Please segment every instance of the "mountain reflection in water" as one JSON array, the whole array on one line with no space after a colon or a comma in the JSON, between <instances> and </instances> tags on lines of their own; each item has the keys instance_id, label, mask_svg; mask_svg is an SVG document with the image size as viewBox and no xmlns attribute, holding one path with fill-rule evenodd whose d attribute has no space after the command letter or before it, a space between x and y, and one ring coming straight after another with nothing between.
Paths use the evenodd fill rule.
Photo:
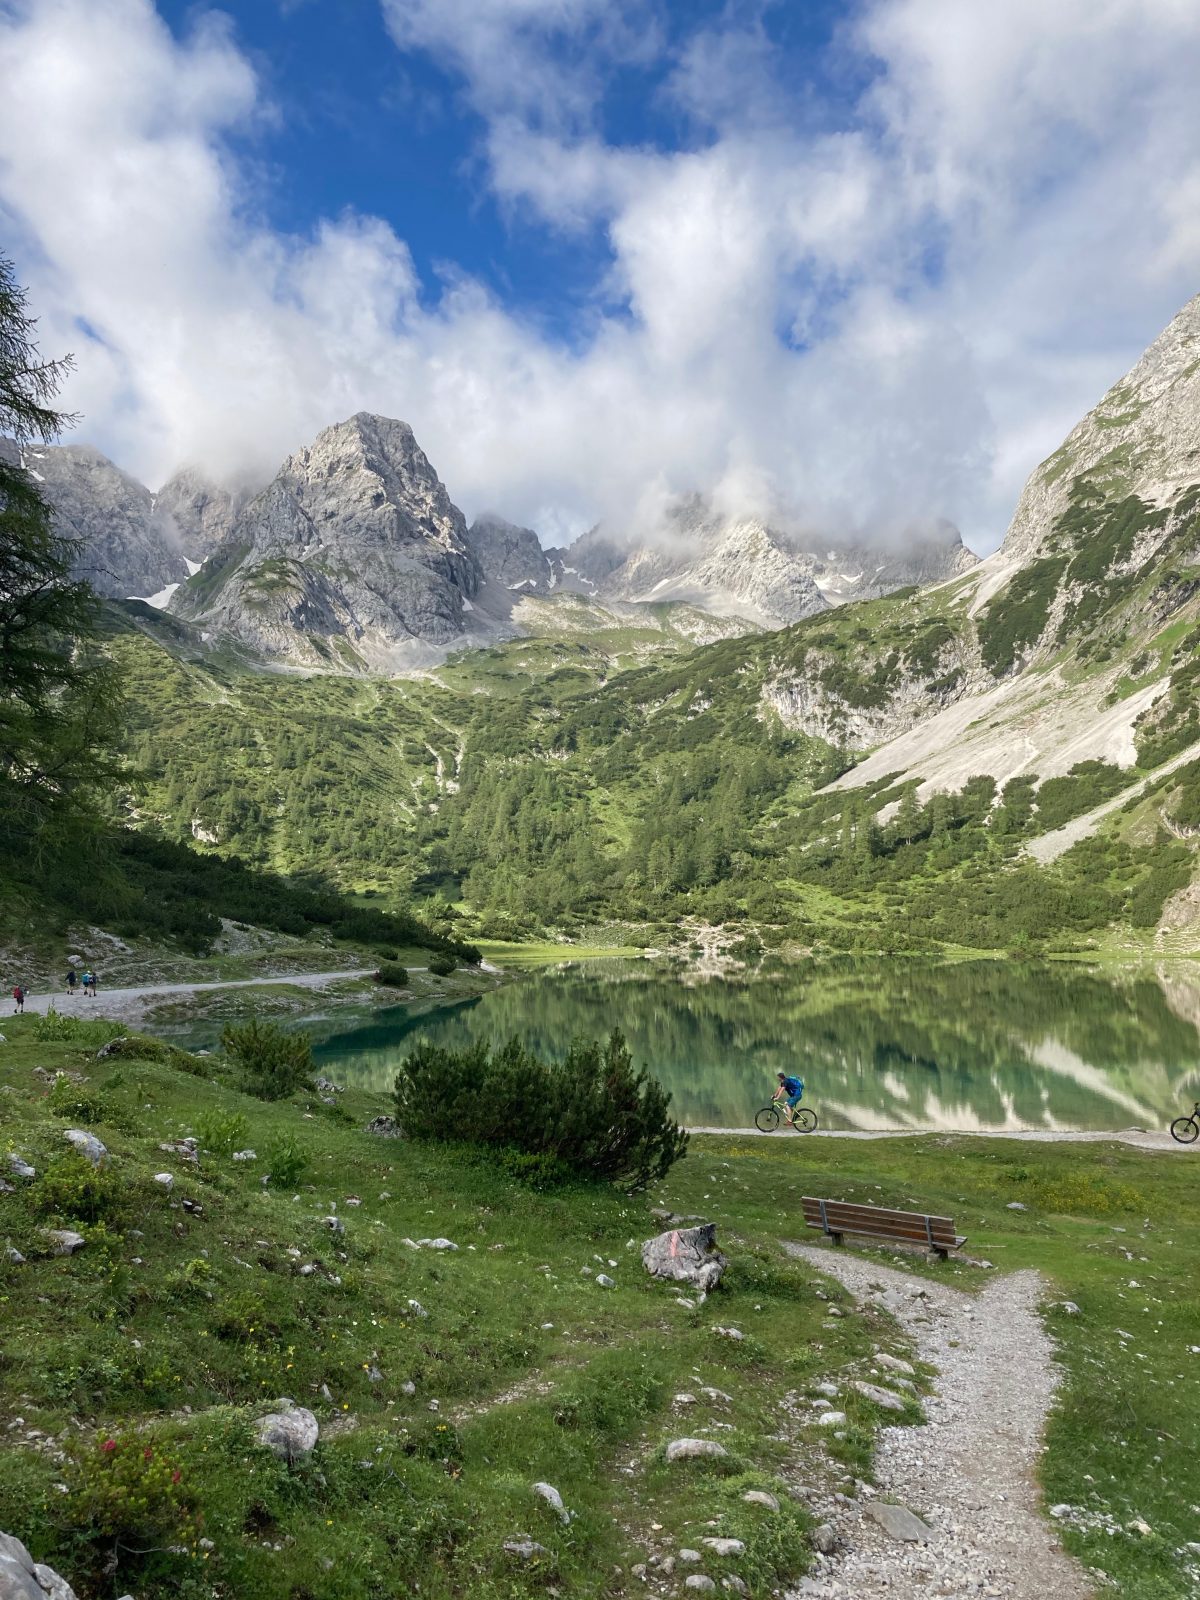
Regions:
<instances>
[{"instance_id":1,"label":"mountain reflection in water","mask_svg":"<svg viewBox=\"0 0 1200 1600\"><path fill-rule=\"evenodd\" d=\"M1073 965L990 960L954 963L838 959L769 966L757 974L693 981L689 969L667 963L599 961L536 971L479 999L414 1015L396 1005L365 1023L319 1036L316 1053L322 1072L379 1091L390 1088L399 1062L421 1035L450 1047L500 1042L515 1034L544 1056L560 1055L572 1037L599 1037L619 1026L635 1055L672 1092L677 1115L688 1125L746 1126L771 1093L777 1070L799 1072L825 1127L977 1129L1030 1127L1097 1130L1161 1125L1193 1091L1200 1059L1200 975L1178 966L1117 976Z\"/></svg>"}]
</instances>

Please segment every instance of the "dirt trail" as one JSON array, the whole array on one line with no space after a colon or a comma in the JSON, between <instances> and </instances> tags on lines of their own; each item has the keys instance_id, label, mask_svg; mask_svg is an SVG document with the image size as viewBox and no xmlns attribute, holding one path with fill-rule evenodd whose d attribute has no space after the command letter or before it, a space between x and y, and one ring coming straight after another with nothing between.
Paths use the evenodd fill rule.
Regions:
<instances>
[{"instance_id":1,"label":"dirt trail","mask_svg":"<svg viewBox=\"0 0 1200 1600\"><path fill-rule=\"evenodd\" d=\"M135 987L101 988L96 998L78 992L72 996L59 989L52 993L26 995L25 1011L43 1014L52 1006L62 1014L124 1021L137 1019L145 1009L145 1002L178 995L188 995L210 991L284 985L314 990L332 982L369 976L372 969L344 969L332 972L283 974L249 979L184 983L161 983ZM426 970L411 967L410 971Z\"/></svg>"},{"instance_id":2,"label":"dirt trail","mask_svg":"<svg viewBox=\"0 0 1200 1600\"><path fill-rule=\"evenodd\" d=\"M1046 1286L1037 1272L1025 1270L992 1279L978 1296L883 1266L872 1259L828 1247L787 1244L787 1252L841 1281L858 1299L890 1311L914 1341L921 1360L937 1368L934 1393L925 1400L926 1423L918 1427L888 1427L881 1432L876 1459L877 1493L837 1508L832 1519L840 1547L795 1593L827 1600L867 1600L875 1594L898 1600L987 1595L1010 1600L1084 1600L1095 1591L1080 1565L1060 1548L1053 1527L1042 1515L1036 1477L1045 1420L1060 1378L1052 1347L1037 1310ZM885 1531L867 1509L880 1502L904 1506L928 1525L928 1542L906 1542Z\"/></svg>"}]
</instances>

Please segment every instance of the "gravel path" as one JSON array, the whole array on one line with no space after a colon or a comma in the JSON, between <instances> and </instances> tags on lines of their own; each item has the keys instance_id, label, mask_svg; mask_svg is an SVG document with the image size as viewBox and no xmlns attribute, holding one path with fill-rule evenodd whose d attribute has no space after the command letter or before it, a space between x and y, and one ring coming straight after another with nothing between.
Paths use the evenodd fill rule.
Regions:
<instances>
[{"instance_id":1,"label":"gravel path","mask_svg":"<svg viewBox=\"0 0 1200 1600\"><path fill-rule=\"evenodd\" d=\"M837 1278L858 1298L890 1311L913 1339L921 1359L939 1370L934 1393L925 1400L926 1423L918 1427L893 1427L882 1430L876 1458L877 1496L828 1507L840 1546L794 1594L832 1600L865 1600L880 1594L893 1600L1004 1598L1010 1600L1084 1600L1094 1592L1081 1567L1062 1550L1041 1512L1035 1470L1042 1445L1043 1425L1059 1379L1052 1348L1037 1311L1045 1286L1038 1273L1026 1270L992 1279L978 1297L887 1267L865 1257L825 1247L787 1244L788 1253ZM904 1542L885 1531L867 1508L884 1502L904 1506L928 1524L928 1542Z\"/></svg>"},{"instance_id":2,"label":"gravel path","mask_svg":"<svg viewBox=\"0 0 1200 1600\"><path fill-rule=\"evenodd\" d=\"M804 1138L860 1140L927 1136L937 1134L959 1137L1003 1138L1021 1141L1061 1143L1118 1142L1140 1148L1163 1151L1200 1153L1200 1141L1193 1145L1182 1145L1175 1141L1167 1130L1150 1130L1139 1128L1105 1131L1027 1129L949 1128L932 1126L927 1128L890 1128L874 1130L822 1130L802 1135L777 1131L780 1139ZM771 1137L754 1127L726 1128L711 1126L692 1126L688 1133L733 1136Z\"/></svg>"},{"instance_id":3,"label":"gravel path","mask_svg":"<svg viewBox=\"0 0 1200 1600\"><path fill-rule=\"evenodd\" d=\"M257 977L252 979L187 983L160 983L137 987L101 987L97 997L83 996L81 992L71 996L60 990L53 993L26 995L25 1011L43 1014L52 1006L61 1013L90 1018L129 1020L136 1017L144 1008L143 1002L176 995L187 995L209 991L276 985L288 985L300 988L318 988L332 982L369 976L372 969L343 969L337 971L305 974L301 973Z\"/></svg>"}]
</instances>

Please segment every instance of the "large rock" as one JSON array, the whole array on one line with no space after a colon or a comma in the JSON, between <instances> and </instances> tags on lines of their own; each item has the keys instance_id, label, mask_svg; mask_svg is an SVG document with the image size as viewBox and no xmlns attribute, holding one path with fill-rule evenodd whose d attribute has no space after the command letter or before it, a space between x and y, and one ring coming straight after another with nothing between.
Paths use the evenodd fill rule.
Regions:
<instances>
[{"instance_id":1,"label":"large rock","mask_svg":"<svg viewBox=\"0 0 1200 1600\"><path fill-rule=\"evenodd\" d=\"M706 1293L719 1283L726 1267L726 1258L715 1248L716 1224L705 1223L693 1227L669 1230L643 1243L641 1252L643 1265L648 1273L658 1278L689 1283Z\"/></svg>"},{"instance_id":2,"label":"large rock","mask_svg":"<svg viewBox=\"0 0 1200 1600\"><path fill-rule=\"evenodd\" d=\"M0 1532L0 1600L77 1600L71 1586L52 1569L44 1564L35 1563L23 1543L12 1535Z\"/></svg>"},{"instance_id":3,"label":"large rock","mask_svg":"<svg viewBox=\"0 0 1200 1600\"><path fill-rule=\"evenodd\" d=\"M280 1459L290 1464L310 1454L317 1442L319 1435L319 1425L313 1413L289 1400L281 1400L277 1411L270 1413L258 1420L256 1434L259 1443L270 1450Z\"/></svg>"},{"instance_id":4,"label":"large rock","mask_svg":"<svg viewBox=\"0 0 1200 1600\"><path fill-rule=\"evenodd\" d=\"M866 1506L866 1514L895 1539L908 1542L928 1542L931 1536L931 1530L920 1518L903 1506L875 1500Z\"/></svg>"}]
</instances>

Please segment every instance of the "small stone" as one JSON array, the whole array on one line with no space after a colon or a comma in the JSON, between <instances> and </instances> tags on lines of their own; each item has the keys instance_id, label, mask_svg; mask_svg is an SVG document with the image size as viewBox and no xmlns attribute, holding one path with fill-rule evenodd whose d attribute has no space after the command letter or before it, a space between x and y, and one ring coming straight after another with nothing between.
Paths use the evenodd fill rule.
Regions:
<instances>
[{"instance_id":1,"label":"small stone","mask_svg":"<svg viewBox=\"0 0 1200 1600\"><path fill-rule=\"evenodd\" d=\"M836 1548L837 1538L832 1524L824 1523L814 1528L810 1535L810 1542L813 1549L822 1554L832 1554Z\"/></svg>"},{"instance_id":2,"label":"small stone","mask_svg":"<svg viewBox=\"0 0 1200 1600\"><path fill-rule=\"evenodd\" d=\"M61 1229L44 1229L43 1233L52 1246L54 1254L61 1256L68 1256L74 1254L85 1246L86 1241L82 1235L71 1230Z\"/></svg>"},{"instance_id":3,"label":"small stone","mask_svg":"<svg viewBox=\"0 0 1200 1600\"><path fill-rule=\"evenodd\" d=\"M726 1338L739 1343L745 1339L744 1333L738 1328L731 1326L714 1325L712 1331L720 1337Z\"/></svg>"},{"instance_id":4,"label":"small stone","mask_svg":"<svg viewBox=\"0 0 1200 1600\"><path fill-rule=\"evenodd\" d=\"M736 1557L744 1554L745 1548L744 1542L735 1538L719 1537L705 1537L700 1542L719 1556L727 1558Z\"/></svg>"},{"instance_id":5,"label":"small stone","mask_svg":"<svg viewBox=\"0 0 1200 1600\"><path fill-rule=\"evenodd\" d=\"M1065 1314L1073 1316L1081 1314L1081 1309L1078 1304L1070 1300L1061 1300L1053 1303L1051 1309L1060 1310Z\"/></svg>"},{"instance_id":6,"label":"small stone","mask_svg":"<svg viewBox=\"0 0 1200 1600\"><path fill-rule=\"evenodd\" d=\"M1064 1503L1060 1503L1049 1508L1049 1515L1056 1520L1061 1520L1069 1517L1073 1509L1071 1505Z\"/></svg>"},{"instance_id":7,"label":"small stone","mask_svg":"<svg viewBox=\"0 0 1200 1600\"><path fill-rule=\"evenodd\" d=\"M1015 1202L1008 1202L1006 1208L1015 1211L1026 1211L1027 1207L1024 1203L1013 1201Z\"/></svg>"},{"instance_id":8,"label":"small stone","mask_svg":"<svg viewBox=\"0 0 1200 1600\"><path fill-rule=\"evenodd\" d=\"M16 1265L25 1264L26 1259L22 1253L10 1244L6 1246L4 1254L6 1262L12 1265Z\"/></svg>"},{"instance_id":9,"label":"small stone","mask_svg":"<svg viewBox=\"0 0 1200 1600\"><path fill-rule=\"evenodd\" d=\"M542 1499L558 1516L565 1526L571 1519L570 1514L565 1507L560 1492L552 1485L547 1482L538 1482L533 1484L533 1493Z\"/></svg>"},{"instance_id":10,"label":"small stone","mask_svg":"<svg viewBox=\"0 0 1200 1600\"><path fill-rule=\"evenodd\" d=\"M703 1574L691 1574L685 1580L684 1588L694 1592L717 1592L717 1586L713 1579Z\"/></svg>"},{"instance_id":11,"label":"small stone","mask_svg":"<svg viewBox=\"0 0 1200 1600\"><path fill-rule=\"evenodd\" d=\"M678 1560L686 1564L699 1564L703 1559L701 1552L697 1550L685 1547L680 1549L678 1553Z\"/></svg>"},{"instance_id":12,"label":"small stone","mask_svg":"<svg viewBox=\"0 0 1200 1600\"><path fill-rule=\"evenodd\" d=\"M85 1130L69 1129L64 1131L63 1137L93 1166L98 1167L108 1158L108 1151L101 1141L93 1134Z\"/></svg>"},{"instance_id":13,"label":"small stone","mask_svg":"<svg viewBox=\"0 0 1200 1600\"><path fill-rule=\"evenodd\" d=\"M615 1287L615 1281L608 1275L604 1273L598 1273L595 1278L595 1283L599 1286L607 1288Z\"/></svg>"},{"instance_id":14,"label":"small stone","mask_svg":"<svg viewBox=\"0 0 1200 1600\"><path fill-rule=\"evenodd\" d=\"M926 1543L931 1536L931 1531L925 1523L906 1508L900 1505L876 1500L866 1505L866 1513L893 1538L903 1541Z\"/></svg>"},{"instance_id":15,"label":"small stone","mask_svg":"<svg viewBox=\"0 0 1200 1600\"><path fill-rule=\"evenodd\" d=\"M745 1503L762 1506L772 1511L779 1511L779 1501L774 1495L767 1491L752 1489L744 1493L741 1498Z\"/></svg>"},{"instance_id":16,"label":"small stone","mask_svg":"<svg viewBox=\"0 0 1200 1600\"><path fill-rule=\"evenodd\" d=\"M743 1596L749 1596L750 1592L744 1581L737 1574L727 1574L721 1578L721 1589Z\"/></svg>"},{"instance_id":17,"label":"small stone","mask_svg":"<svg viewBox=\"0 0 1200 1600\"><path fill-rule=\"evenodd\" d=\"M408 1309L412 1314L421 1318L428 1318L428 1313L419 1301L410 1298L407 1302Z\"/></svg>"},{"instance_id":18,"label":"small stone","mask_svg":"<svg viewBox=\"0 0 1200 1600\"><path fill-rule=\"evenodd\" d=\"M823 1428L830 1428L846 1424L847 1419L846 1413L835 1410L828 1410L820 1413L816 1419L817 1425Z\"/></svg>"},{"instance_id":19,"label":"small stone","mask_svg":"<svg viewBox=\"0 0 1200 1600\"><path fill-rule=\"evenodd\" d=\"M505 1552L523 1561L528 1562L549 1555L548 1549L527 1535L518 1535L504 1542L503 1547Z\"/></svg>"},{"instance_id":20,"label":"small stone","mask_svg":"<svg viewBox=\"0 0 1200 1600\"><path fill-rule=\"evenodd\" d=\"M444 1237L426 1238L415 1241L417 1247L446 1252L456 1252L460 1248L457 1244Z\"/></svg>"},{"instance_id":21,"label":"small stone","mask_svg":"<svg viewBox=\"0 0 1200 1600\"><path fill-rule=\"evenodd\" d=\"M406 1380L401 1386L401 1393L408 1397L413 1397L416 1393L416 1384L411 1380Z\"/></svg>"},{"instance_id":22,"label":"small stone","mask_svg":"<svg viewBox=\"0 0 1200 1600\"><path fill-rule=\"evenodd\" d=\"M171 1191L174 1185L174 1176L169 1172L161 1172L153 1175L153 1182L169 1192Z\"/></svg>"},{"instance_id":23,"label":"small stone","mask_svg":"<svg viewBox=\"0 0 1200 1600\"><path fill-rule=\"evenodd\" d=\"M322 1222L330 1231L336 1235L344 1234L345 1230L345 1226L343 1221L335 1215L328 1215L322 1218Z\"/></svg>"},{"instance_id":24,"label":"small stone","mask_svg":"<svg viewBox=\"0 0 1200 1600\"><path fill-rule=\"evenodd\" d=\"M891 1372L898 1373L910 1378L915 1377L915 1368L908 1362L884 1352L877 1352L874 1359L877 1365Z\"/></svg>"},{"instance_id":25,"label":"small stone","mask_svg":"<svg viewBox=\"0 0 1200 1600\"><path fill-rule=\"evenodd\" d=\"M904 1402L894 1393L861 1380L854 1380L852 1387L862 1396L885 1410L899 1412L904 1410Z\"/></svg>"},{"instance_id":26,"label":"small stone","mask_svg":"<svg viewBox=\"0 0 1200 1600\"><path fill-rule=\"evenodd\" d=\"M248 1148L243 1150L234 1152L231 1159L236 1162L248 1162L257 1160L256 1152L252 1149Z\"/></svg>"},{"instance_id":27,"label":"small stone","mask_svg":"<svg viewBox=\"0 0 1200 1600\"><path fill-rule=\"evenodd\" d=\"M665 1460L670 1463L695 1459L719 1459L727 1457L727 1453L723 1446L713 1440L690 1438L681 1438L669 1442L665 1451Z\"/></svg>"},{"instance_id":28,"label":"small stone","mask_svg":"<svg viewBox=\"0 0 1200 1600\"><path fill-rule=\"evenodd\" d=\"M11 1152L8 1158L9 1170L17 1177L28 1179L36 1178L36 1170L19 1155Z\"/></svg>"}]
</instances>

